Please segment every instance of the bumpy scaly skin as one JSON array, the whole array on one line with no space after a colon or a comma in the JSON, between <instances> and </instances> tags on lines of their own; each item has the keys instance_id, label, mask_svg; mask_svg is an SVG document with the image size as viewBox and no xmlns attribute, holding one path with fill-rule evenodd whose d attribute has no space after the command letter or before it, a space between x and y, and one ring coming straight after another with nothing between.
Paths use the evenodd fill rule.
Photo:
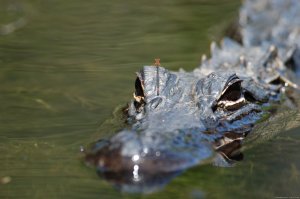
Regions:
<instances>
[{"instance_id":1,"label":"bumpy scaly skin","mask_svg":"<svg viewBox=\"0 0 300 199\"><path fill-rule=\"evenodd\" d=\"M99 142L90 156L101 171L106 172L133 172L133 179L142 173L153 174L179 171L200 163L214 156L216 150L228 161L218 158L213 158L215 163L223 165L236 156L236 149L240 148L240 143L263 113L262 107L277 100L286 87L297 88L296 84L291 81L295 75L292 70L297 71L300 66L300 2L296 0L247 0L240 11L240 24L239 31L242 37L242 45L228 38L224 38L219 48L214 42L211 46L211 59L203 58L200 67L191 72L172 72L162 67L152 66L146 66L137 74L136 89L133 100L129 103L128 112L129 121L132 127L118 133L99 147Z\"/></svg>"}]
</instances>

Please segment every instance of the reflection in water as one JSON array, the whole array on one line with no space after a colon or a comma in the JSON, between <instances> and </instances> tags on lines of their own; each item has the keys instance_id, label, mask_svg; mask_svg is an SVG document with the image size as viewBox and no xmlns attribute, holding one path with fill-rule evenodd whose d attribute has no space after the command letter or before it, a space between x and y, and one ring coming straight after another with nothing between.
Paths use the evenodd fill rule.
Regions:
<instances>
[{"instance_id":1,"label":"reflection in water","mask_svg":"<svg viewBox=\"0 0 300 199\"><path fill-rule=\"evenodd\" d=\"M119 190L127 192L150 193L160 190L175 177L182 173L185 169L194 165L196 160L196 164L205 163L203 164L211 163L216 166L223 167L231 167L238 161L243 160L243 155L240 150L242 145L241 144L243 137L239 137L235 135L236 139L226 143L223 142L230 137L218 139L215 144L216 152L203 163L203 160L191 159L188 154L180 154L181 152L177 151L178 155L166 152L158 151L152 156L150 151L140 154L136 154L129 158L122 157L121 153L118 148L112 150L114 143L108 140L100 140L94 144L90 152L86 155L85 159L88 164L96 167L99 175L119 189ZM192 153L192 151L188 151L187 153Z\"/></svg>"},{"instance_id":2,"label":"reflection in water","mask_svg":"<svg viewBox=\"0 0 300 199\"><path fill-rule=\"evenodd\" d=\"M175 177L179 175L181 171L166 173L158 173L154 174L140 173L137 172L136 168L138 168L138 165L136 165L132 173L130 172L117 173L105 172L98 172L99 176L106 180L115 186L119 191L133 193L143 193L147 194L156 192L160 190L171 180Z\"/></svg>"}]
</instances>

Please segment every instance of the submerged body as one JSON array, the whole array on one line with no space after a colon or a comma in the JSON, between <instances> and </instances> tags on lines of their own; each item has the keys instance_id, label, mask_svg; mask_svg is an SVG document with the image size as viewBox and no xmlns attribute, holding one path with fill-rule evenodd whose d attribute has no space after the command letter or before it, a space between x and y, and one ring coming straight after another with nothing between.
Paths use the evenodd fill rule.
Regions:
<instances>
[{"instance_id":1,"label":"submerged body","mask_svg":"<svg viewBox=\"0 0 300 199\"><path fill-rule=\"evenodd\" d=\"M242 141L251 130L253 126L267 113L266 109L273 103L281 103L283 95L286 101L292 101L291 97L285 93L289 90L297 89L297 85L292 82L300 65L300 2L293 0L286 1L274 0L256 1L250 0L245 2L240 14L239 32L241 36L242 45L228 38L224 38L220 47L213 43L211 47L211 59L203 57L201 66L190 72L181 71L177 72L172 72L160 66L145 66L136 76L134 99L130 102L126 112L128 117L127 121L131 127L123 130L108 140L103 140L96 143L87 159L98 167L100 172L110 178L116 178L119 183L124 181L128 184L137 184L152 181L158 176L172 176L185 169L204 162L210 161L217 165L228 166L232 161L241 159L239 150Z\"/></svg>"}]
</instances>

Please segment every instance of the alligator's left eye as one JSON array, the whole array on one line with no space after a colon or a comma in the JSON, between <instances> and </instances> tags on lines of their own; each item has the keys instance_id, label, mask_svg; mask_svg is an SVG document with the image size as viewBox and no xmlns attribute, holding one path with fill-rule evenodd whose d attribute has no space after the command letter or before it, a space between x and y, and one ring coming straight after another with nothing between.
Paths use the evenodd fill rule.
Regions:
<instances>
[{"instance_id":1,"label":"alligator's left eye","mask_svg":"<svg viewBox=\"0 0 300 199\"><path fill-rule=\"evenodd\" d=\"M135 83L135 90L134 95L135 101L139 102L140 104L144 99L144 90L143 85L139 77L137 77Z\"/></svg>"},{"instance_id":2,"label":"alligator's left eye","mask_svg":"<svg viewBox=\"0 0 300 199\"><path fill-rule=\"evenodd\" d=\"M239 108L245 104L245 99L242 93L241 82L243 81L236 76L232 76L228 81L225 86L217 102L215 109L220 108L222 108L228 110L235 110Z\"/></svg>"},{"instance_id":3,"label":"alligator's left eye","mask_svg":"<svg viewBox=\"0 0 300 199\"><path fill-rule=\"evenodd\" d=\"M134 99L134 105L136 109L136 111L140 112L142 107L143 107L144 103L144 91L143 82L139 79L141 78L137 77L135 83L135 92L133 93Z\"/></svg>"}]
</instances>

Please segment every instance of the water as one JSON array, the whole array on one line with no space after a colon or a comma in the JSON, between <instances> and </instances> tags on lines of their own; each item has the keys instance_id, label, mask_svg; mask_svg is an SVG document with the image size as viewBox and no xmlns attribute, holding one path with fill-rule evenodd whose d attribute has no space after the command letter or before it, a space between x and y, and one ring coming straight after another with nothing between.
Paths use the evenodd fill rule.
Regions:
<instances>
[{"instance_id":1,"label":"water","mask_svg":"<svg viewBox=\"0 0 300 199\"><path fill-rule=\"evenodd\" d=\"M0 151L0 198L141 198L247 198L260 197L267 198L300 196L299 188L300 182L300 159L298 154L300 138L297 129L287 132L280 128L281 134L255 144L248 144L249 148L245 152L245 160L232 168L219 168L208 165L200 166L187 171L175 179L162 190L153 194L142 196L119 192L108 183L97 176L95 170L86 166L81 159L80 146L86 146L96 139L113 132L122 125L117 119L109 120L116 109L130 100L134 87L135 72L144 65L152 63L154 58L160 57L163 66L171 70L177 70L182 67L189 71L198 65L202 54L208 52L210 40L222 38L224 28L238 15L239 1L229 0L174 0L158 1L134 0L127 2L119 0L109 1L90 0L85 2L77 0L70 1L48 0L43 1L31 0L1 0L0 9ZM288 113L289 117L283 116L275 123L278 127L291 126L299 126L299 116L295 113ZM259 128L261 132L272 132L267 125Z\"/></svg>"}]
</instances>

